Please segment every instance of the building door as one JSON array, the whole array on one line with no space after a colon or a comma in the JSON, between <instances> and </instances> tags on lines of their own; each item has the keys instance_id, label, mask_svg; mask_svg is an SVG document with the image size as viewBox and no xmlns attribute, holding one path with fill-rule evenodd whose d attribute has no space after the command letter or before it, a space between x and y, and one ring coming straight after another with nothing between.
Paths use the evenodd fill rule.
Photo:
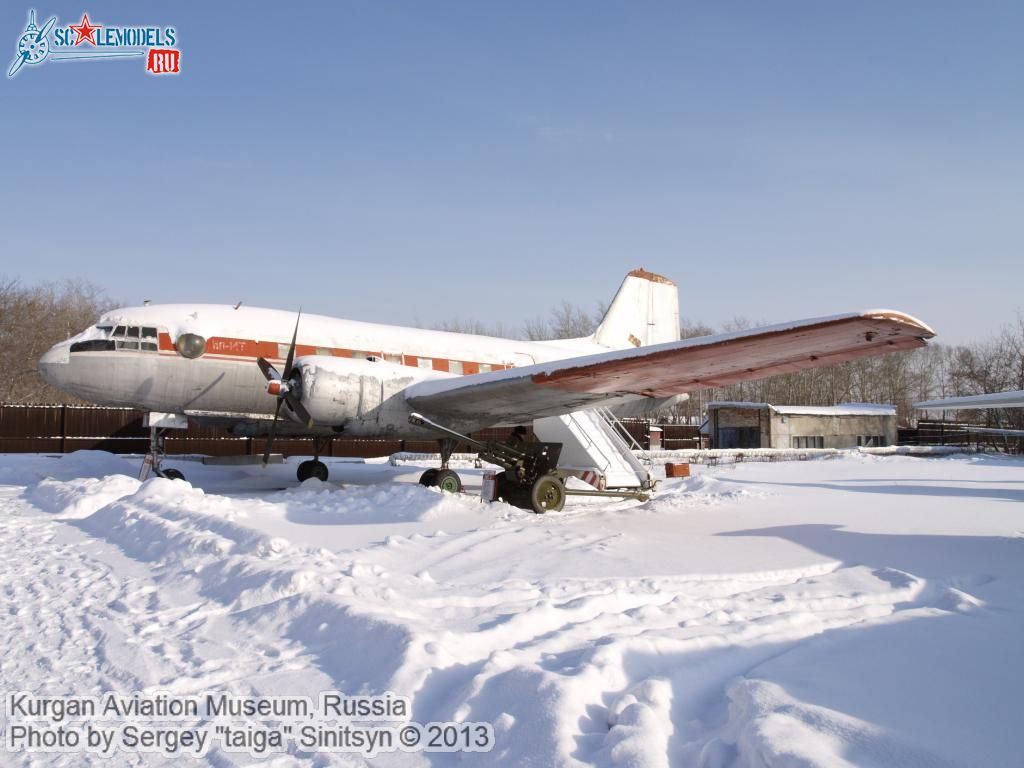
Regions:
<instances>
[{"instance_id":1,"label":"building door","mask_svg":"<svg viewBox=\"0 0 1024 768\"><path fill-rule=\"evenodd\" d=\"M720 428L718 431L718 440L716 448L729 449L735 448L739 449L760 448L760 430L754 427L744 427L740 428Z\"/></svg>"}]
</instances>

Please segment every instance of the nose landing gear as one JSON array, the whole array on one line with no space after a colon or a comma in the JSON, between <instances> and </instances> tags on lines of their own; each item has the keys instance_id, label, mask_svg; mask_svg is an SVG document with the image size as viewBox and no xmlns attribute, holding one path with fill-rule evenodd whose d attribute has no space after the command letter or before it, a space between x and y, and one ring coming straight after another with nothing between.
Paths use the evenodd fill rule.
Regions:
<instances>
[{"instance_id":1,"label":"nose landing gear","mask_svg":"<svg viewBox=\"0 0 1024 768\"><path fill-rule=\"evenodd\" d=\"M187 419L182 415L151 412L145 415L144 424L150 429L149 448L140 469L139 480L144 482L151 474L171 480L185 480L184 474L179 470L172 468L163 469L162 465L166 455L165 444L165 434L170 429L187 429Z\"/></svg>"}]
</instances>

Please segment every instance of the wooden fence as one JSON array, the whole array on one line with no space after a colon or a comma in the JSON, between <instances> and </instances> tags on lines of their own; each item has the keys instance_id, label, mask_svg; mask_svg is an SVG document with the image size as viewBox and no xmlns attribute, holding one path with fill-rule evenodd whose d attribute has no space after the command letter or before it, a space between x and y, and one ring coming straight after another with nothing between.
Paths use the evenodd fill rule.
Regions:
<instances>
[{"instance_id":1,"label":"wooden fence","mask_svg":"<svg viewBox=\"0 0 1024 768\"><path fill-rule=\"evenodd\" d=\"M150 432L143 425L143 413L134 409L76 405L32 405L0 404L0 453L66 453L78 450L101 450L117 453L145 454L148 449ZM265 440L261 437L234 437L223 430L199 425L190 420L188 430L168 430L165 445L169 454L238 455L257 455L264 450ZM402 451L419 452L437 452L438 446L435 440L338 439L334 440L327 455L373 458ZM312 455L313 439L282 438L275 440L274 451L289 455ZM510 429L482 430L474 437L485 440L507 438Z\"/></svg>"},{"instance_id":2,"label":"wooden fence","mask_svg":"<svg viewBox=\"0 0 1024 768\"><path fill-rule=\"evenodd\" d=\"M132 409L81 405L40 405L0 404L0 453L65 453L77 450L101 450L117 453L144 454L148 449L149 432L143 425L143 412ZM265 441L262 437L235 437L222 430L198 425L190 420L188 430L169 430L165 443L169 454L236 455L256 455L263 452ZM334 440L327 455L371 458L390 455L397 452L438 452L437 440L350 439L341 437ZM700 448L698 428L690 425L662 425L662 445L663 449ZM310 439L278 438L273 449L286 455L312 455L314 442ZM625 430L644 448L649 448L650 422L640 419L628 419L621 422ZM512 430L495 428L480 431L471 435L480 440L505 440ZM458 446L457 451L467 450L467 446Z\"/></svg>"}]
</instances>

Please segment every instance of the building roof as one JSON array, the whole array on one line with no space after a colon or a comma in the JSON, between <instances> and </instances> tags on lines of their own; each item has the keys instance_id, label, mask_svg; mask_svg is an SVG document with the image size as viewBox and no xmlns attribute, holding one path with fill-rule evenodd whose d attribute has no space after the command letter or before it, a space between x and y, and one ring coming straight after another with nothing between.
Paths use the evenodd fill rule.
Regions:
<instances>
[{"instance_id":1,"label":"building roof","mask_svg":"<svg viewBox=\"0 0 1024 768\"><path fill-rule=\"evenodd\" d=\"M852 403L829 406L797 406L775 405L767 403L724 401L716 401L708 404L708 410L723 408L763 410L770 410L781 415L852 416L896 416L896 406L864 403Z\"/></svg>"}]
</instances>

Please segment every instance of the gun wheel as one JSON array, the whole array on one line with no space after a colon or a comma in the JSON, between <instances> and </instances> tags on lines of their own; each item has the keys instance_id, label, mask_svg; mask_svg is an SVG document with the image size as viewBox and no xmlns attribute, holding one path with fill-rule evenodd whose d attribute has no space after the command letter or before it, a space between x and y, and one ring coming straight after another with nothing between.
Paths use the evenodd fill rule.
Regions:
<instances>
[{"instance_id":1,"label":"gun wheel","mask_svg":"<svg viewBox=\"0 0 1024 768\"><path fill-rule=\"evenodd\" d=\"M556 477L542 476L535 481L532 488L530 500L533 511L542 515L548 511L559 511L563 509L565 501L565 488L563 482Z\"/></svg>"}]
</instances>

